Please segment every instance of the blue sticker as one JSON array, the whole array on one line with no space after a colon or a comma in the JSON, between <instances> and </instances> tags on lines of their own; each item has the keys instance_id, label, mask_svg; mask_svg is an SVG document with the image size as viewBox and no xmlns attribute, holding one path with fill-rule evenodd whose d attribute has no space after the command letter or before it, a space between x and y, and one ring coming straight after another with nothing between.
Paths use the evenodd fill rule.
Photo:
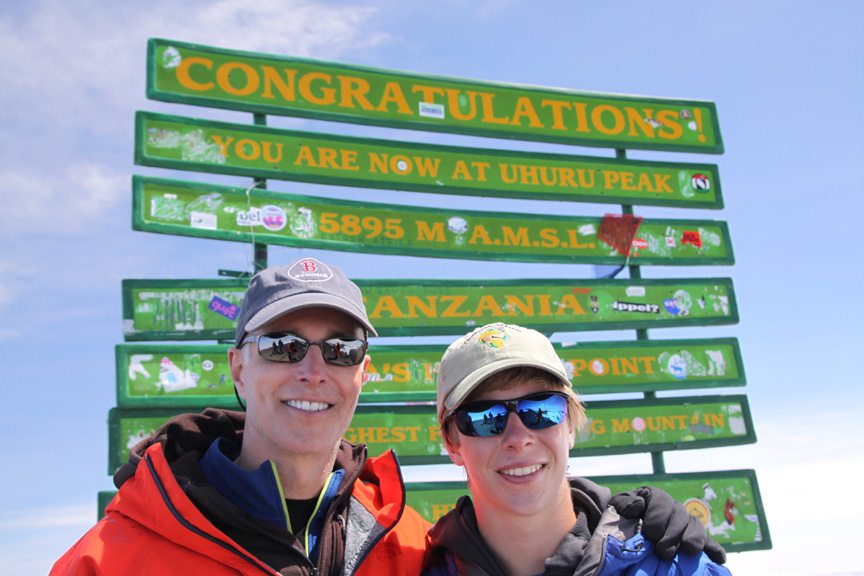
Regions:
<instances>
[{"instance_id":1,"label":"blue sticker","mask_svg":"<svg viewBox=\"0 0 864 576\"><path fill-rule=\"evenodd\" d=\"M218 296L214 296L209 303L208 308L213 311L233 321L235 320L239 312L239 308L238 306L220 298Z\"/></svg>"},{"instance_id":2,"label":"blue sticker","mask_svg":"<svg viewBox=\"0 0 864 576\"><path fill-rule=\"evenodd\" d=\"M671 314L676 316L681 314L682 312L678 306L675 298L672 298L664 300L664 306L667 311Z\"/></svg>"}]
</instances>

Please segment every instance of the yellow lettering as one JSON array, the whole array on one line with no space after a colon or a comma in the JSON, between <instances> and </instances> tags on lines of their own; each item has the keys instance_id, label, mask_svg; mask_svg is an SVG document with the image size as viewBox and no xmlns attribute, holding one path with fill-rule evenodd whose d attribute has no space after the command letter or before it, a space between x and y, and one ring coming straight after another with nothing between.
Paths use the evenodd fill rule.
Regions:
<instances>
[{"instance_id":1,"label":"yellow lettering","mask_svg":"<svg viewBox=\"0 0 864 576\"><path fill-rule=\"evenodd\" d=\"M515 233L511 227L505 225L502 226L503 240L503 244L506 246L530 246L527 227L519 227Z\"/></svg>"},{"instance_id":2,"label":"yellow lettering","mask_svg":"<svg viewBox=\"0 0 864 576\"><path fill-rule=\"evenodd\" d=\"M369 92L370 86L367 80L361 78L348 76L339 76L341 97L339 106L345 108L354 108L355 104L351 101L355 101L364 110L373 110L374 108L365 95Z\"/></svg>"},{"instance_id":3,"label":"yellow lettering","mask_svg":"<svg viewBox=\"0 0 864 576\"><path fill-rule=\"evenodd\" d=\"M261 96L265 98L274 99L275 97L271 89L275 85L284 100L291 101L295 101L295 82L297 70L283 69L286 76L286 81L279 76L279 72L274 68L269 66L262 66L261 69L263 73L264 81L264 89Z\"/></svg>"},{"instance_id":4,"label":"yellow lettering","mask_svg":"<svg viewBox=\"0 0 864 576\"><path fill-rule=\"evenodd\" d=\"M522 96L517 99L515 110L510 123L516 125L522 125L521 119L524 117L528 118L530 126L536 128L542 128L543 126L534 108L532 103L528 97Z\"/></svg>"},{"instance_id":5,"label":"yellow lettering","mask_svg":"<svg viewBox=\"0 0 864 576\"><path fill-rule=\"evenodd\" d=\"M656 118L664 127L658 131L658 135L662 138L671 140L680 138L683 134L683 127L679 124L676 112L673 110L662 110L657 113Z\"/></svg>"},{"instance_id":6,"label":"yellow lettering","mask_svg":"<svg viewBox=\"0 0 864 576\"><path fill-rule=\"evenodd\" d=\"M592 109L591 114L592 125L599 131L607 135L614 135L619 134L624 130L625 124L625 120L623 115L620 110L611 105L601 104ZM613 123L611 127L606 125L604 121L604 114L611 115Z\"/></svg>"},{"instance_id":7,"label":"yellow lettering","mask_svg":"<svg viewBox=\"0 0 864 576\"><path fill-rule=\"evenodd\" d=\"M568 309L575 315L584 315L586 313L577 300L574 294L568 294L563 295L560 302L558 304L556 315L564 315Z\"/></svg>"},{"instance_id":8,"label":"yellow lettering","mask_svg":"<svg viewBox=\"0 0 864 576\"><path fill-rule=\"evenodd\" d=\"M469 244L474 244L478 243L478 240L482 242L482 244L487 245L494 244L488 233L485 227L481 224L476 224L473 228L471 236L469 240Z\"/></svg>"},{"instance_id":9,"label":"yellow lettering","mask_svg":"<svg viewBox=\"0 0 864 576\"><path fill-rule=\"evenodd\" d=\"M458 312L457 311L467 300L467 296L461 295L442 295L441 300L442 304L449 301L449 304L445 310L441 313L441 318L456 317L466 317L470 316L470 311Z\"/></svg>"},{"instance_id":10,"label":"yellow lettering","mask_svg":"<svg viewBox=\"0 0 864 576\"><path fill-rule=\"evenodd\" d=\"M467 164L464 160L458 160L455 165L452 177L455 180L463 179L472 182L473 178Z\"/></svg>"},{"instance_id":11,"label":"yellow lettering","mask_svg":"<svg viewBox=\"0 0 864 576\"><path fill-rule=\"evenodd\" d=\"M570 108L570 103L563 101L551 100L545 99L541 101L541 106L552 108L553 120L552 128L558 130L566 130L563 119L563 110Z\"/></svg>"},{"instance_id":12,"label":"yellow lettering","mask_svg":"<svg viewBox=\"0 0 864 576\"><path fill-rule=\"evenodd\" d=\"M395 82L386 82L383 93L377 111L388 111L388 104L396 104L396 111L401 114L407 115L411 115L412 111L405 97L399 84Z\"/></svg>"},{"instance_id":13,"label":"yellow lettering","mask_svg":"<svg viewBox=\"0 0 864 576\"><path fill-rule=\"evenodd\" d=\"M612 418L613 428L613 433L632 433L630 420L627 418Z\"/></svg>"},{"instance_id":14,"label":"yellow lettering","mask_svg":"<svg viewBox=\"0 0 864 576\"><path fill-rule=\"evenodd\" d=\"M382 318L385 312L389 315L390 318L404 318L405 314L400 310L393 296L387 295L382 295L375 304L374 308L369 318Z\"/></svg>"},{"instance_id":15,"label":"yellow lettering","mask_svg":"<svg viewBox=\"0 0 864 576\"><path fill-rule=\"evenodd\" d=\"M506 308L510 310L510 317L520 313L528 317L533 317L534 315L533 295L525 295L527 302L520 300L518 295L506 295Z\"/></svg>"},{"instance_id":16,"label":"yellow lettering","mask_svg":"<svg viewBox=\"0 0 864 576\"><path fill-rule=\"evenodd\" d=\"M421 220L416 220L417 230L417 239L422 242L426 241L431 242L446 242L444 231L444 222L436 222L430 227L428 222Z\"/></svg>"},{"instance_id":17,"label":"yellow lettering","mask_svg":"<svg viewBox=\"0 0 864 576\"><path fill-rule=\"evenodd\" d=\"M212 138L216 143L220 150L220 154L227 159L229 156L227 149L233 141L235 137L228 137L223 141L222 137L217 135L211 135Z\"/></svg>"},{"instance_id":18,"label":"yellow lettering","mask_svg":"<svg viewBox=\"0 0 864 576\"><path fill-rule=\"evenodd\" d=\"M217 69L216 80L220 88L231 94L239 96L244 96L254 93L258 88L260 84L260 79L256 71L250 65L240 62L230 62L221 66ZM236 69L242 71L245 78L245 87L241 88L233 86L231 72Z\"/></svg>"},{"instance_id":19,"label":"yellow lettering","mask_svg":"<svg viewBox=\"0 0 864 576\"><path fill-rule=\"evenodd\" d=\"M505 117L494 117L494 107L493 100L496 94L483 92L480 95L483 111L482 121L487 123L502 124L509 124L509 119Z\"/></svg>"},{"instance_id":20,"label":"yellow lettering","mask_svg":"<svg viewBox=\"0 0 864 576\"><path fill-rule=\"evenodd\" d=\"M325 106L335 104L335 89L325 87L320 89L320 94L313 92L313 82L320 81L326 86L330 85L332 81L331 75L321 72L312 72L302 75L297 86L301 97L314 104Z\"/></svg>"},{"instance_id":21,"label":"yellow lettering","mask_svg":"<svg viewBox=\"0 0 864 576\"><path fill-rule=\"evenodd\" d=\"M407 295L406 298L406 302L408 306L408 316L412 318L416 318L418 309L425 316L429 318L437 318L436 301L436 296L427 296L425 302L416 296Z\"/></svg>"},{"instance_id":22,"label":"yellow lettering","mask_svg":"<svg viewBox=\"0 0 864 576\"><path fill-rule=\"evenodd\" d=\"M415 85L411 88L413 93L421 92L421 101L425 103L435 103L436 100L435 95L443 96L444 92L443 88L418 85Z\"/></svg>"},{"instance_id":23,"label":"yellow lettering","mask_svg":"<svg viewBox=\"0 0 864 576\"><path fill-rule=\"evenodd\" d=\"M486 312L490 313L493 317L499 317L504 316L504 313L492 295L485 294L480 297L477 307L474 312L474 316L483 316Z\"/></svg>"},{"instance_id":24,"label":"yellow lettering","mask_svg":"<svg viewBox=\"0 0 864 576\"><path fill-rule=\"evenodd\" d=\"M653 139L655 137L653 125L647 121L651 118L652 113L651 109L644 109L642 115L635 108L629 107L625 107L624 109L626 113L630 128L627 135L634 136L639 136L636 130L637 126L641 130L642 134Z\"/></svg>"},{"instance_id":25,"label":"yellow lettering","mask_svg":"<svg viewBox=\"0 0 864 576\"><path fill-rule=\"evenodd\" d=\"M194 66L202 66L208 70L212 70L213 65L213 61L205 58L197 57L184 57L181 61L176 70L176 76L179 83L187 89L197 91L203 91L212 90L215 86L214 82L199 83L193 80L190 73L190 69Z\"/></svg>"},{"instance_id":26,"label":"yellow lettering","mask_svg":"<svg viewBox=\"0 0 864 576\"><path fill-rule=\"evenodd\" d=\"M468 121L473 120L476 116L476 102L477 92L471 91L467 91L465 95L461 95L457 89L445 89L448 101L447 108L450 114L454 119L462 121ZM463 105L468 105L470 109L467 113L463 113L462 109Z\"/></svg>"}]
</instances>

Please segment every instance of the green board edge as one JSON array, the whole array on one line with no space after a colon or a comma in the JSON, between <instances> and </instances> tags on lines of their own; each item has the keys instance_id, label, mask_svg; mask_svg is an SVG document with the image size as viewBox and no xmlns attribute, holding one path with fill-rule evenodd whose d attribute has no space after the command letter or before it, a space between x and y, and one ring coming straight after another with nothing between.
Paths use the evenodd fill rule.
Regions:
<instances>
[{"instance_id":1,"label":"green board edge","mask_svg":"<svg viewBox=\"0 0 864 576\"><path fill-rule=\"evenodd\" d=\"M748 444L756 441L748 402L745 395L703 396L647 400L596 401L588 403L587 410L589 421L585 428L577 433L576 445L570 455L575 457L694 449ZM391 406L359 405L345 437L350 442L368 444L370 453L376 454L393 447L404 464L422 464L445 463L450 461L442 442L433 404ZM715 429L702 423L684 422L686 431L672 439L651 440L641 436L638 443L613 446L591 438L598 415L612 411L626 415L628 429L637 418L630 418L628 409L651 410L667 408L692 410L691 414L707 422L710 416L698 411L700 406L706 408L718 405L741 407L735 411L736 426L744 429L733 429L731 416L718 420L722 429L728 428L727 436L714 438ZM157 427L171 416L185 411L176 409L124 409L114 408L109 413L109 474L125 461L130 446ZM121 431L121 420L134 423L138 427L123 439ZM629 441L621 434L619 442ZM584 446L591 441L595 446Z\"/></svg>"},{"instance_id":2,"label":"green board edge","mask_svg":"<svg viewBox=\"0 0 864 576\"><path fill-rule=\"evenodd\" d=\"M569 346L554 345L564 363L576 391L582 396L597 394L744 386L746 379L738 341L734 337L698 340L671 340L584 342ZM200 410L208 406L236 409L237 402L233 392L226 355L229 345L119 344L115 349L117 402L119 408L140 408L181 407ZM434 401L438 361L446 349L446 345L378 345L373 342L369 352L372 358L368 379L360 396L360 403L411 402ZM694 350L710 347L722 349L723 371L714 363L715 375L705 374L704 358L695 357ZM653 365L629 353L635 349L656 356ZM671 354L680 356L667 359L675 367L664 370L659 361ZM134 364L144 365L144 372ZM214 365L207 369L208 360ZM149 381L143 376L149 372Z\"/></svg>"},{"instance_id":3,"label":"green board edge","mask_svg":"<svg viewBox=\"0 0 864 576\"><path fill-rule=\"evenodd\" d=\"M646 485L658 487L667 491L683 504L693 499L699 500L705 508L705 502L697 493L687 494L685 498L681 498L681 491L676 487L686 483L708 484L712 482L722 483L732 481L747 483L750 490L749 498L755 518L745 519L756 524L754 538L749 540L736 539L728 534L716 531L712 536L729 552L741 552L755 550L767 550L772 548L771 537L755 470L750 469L716 471L641 475L589 476L587 478L603 486L609 487L613 494ZM432 523L445 512L454 506L459 497L470 494L466 482L462 481L440 481L407 483L407 503ZM710 532L713 527L713 518L707 522L703 518L703 523Z\"/></svg>"},{"instance_id":4,"label":"green board edge","mask_svg":"<svg viewBox=\"0 0 864 576\"><path fill-rule=\"evenodd\" d=\"M155 100L268 114L275 114L323 120L491 137L591 146L722 154L723 146L715 104L710 101L608 94L453 78L394 71L307 59L225 49L165 39L152 38L148 41L147 58L147 97ZM577 133L554 134L530 132L513 128L493 128L460 124L446 125L429 119L409 110L410 119L349 111L328 109L314 108L308 96L303 101L309 108L290 103L277 105L275 97L263 102L252 99L215 97L196 93L186 93L169 85L172 73L165 73L167 81L159 77L158 64L162 70L176 68L184 59L181 51L205 54L210 58L239 60L256 63L268 62L272 66L302 66L314 71L326 70L332 73L380 78L392 83L422 81L424 86L450 87L480 94L499 96L499 100L537 97L568 101L582 101L586 111L589 103L595 104L592 114L602 106L627 106L656 109L660 112L679 110L682 119L684 110L694 113L691 125L696 126L701 119L702 142L679 143L656 141L646 142L624 137L610 138L581 136ZM172 49L173 53L157 52L160 48ZM490 118L489 124L502 125ZM683 135L685 129L677 124ZM631 121L631 131L635 130Z\"/></svg>"},{"instance_id":5,"label":"green board edge","mask_svg":"<svg viewBox=\"0 0 864 576\"><path fill-rule=\"evenodd\" d=\"M535 262L693 266L700 265L732 265L734 258L727 225L724 221L705 220L643 219L634 237L642 242L642 249L632 247L630 260L600 238L601 218L441 209L350 201L265 191L247 191L240 188L137 176L133 180L133 230L229 241L356 252L456 259ZM261 214L266 209L278 218L278 225L237 224L240 214ZM699 246L685 240L689 234L697 237ZM333 233L323 231L325 223Z\"/></svg>"},{"instance_id":6,"label":"green board edge","mask_svg":"<svg viewBox=\"0 0 864 576\"><path fill-rule=\"evenodd\" d=\"M723 204L719 170L715 164L664 162L451 146L355 137L224 122L138 111L135 118L135 162L139 165L191 171L305 182L319 184L471 196L583 202L613 203L711 209L721 209ZM536 185L519 185L494 176L502 165L514 167L512 177L516 180L521 165L547 169L555 181L573 180L572 186L552 183L544 187L538 172ZM300 158L307 164L325 163L311 156L313 145L316 152L325 146L334 151L329 167L297 165ZM391 161L401 157L405 163L402 171L396 165L372 167L371 155ZM630 188L637 180L646 191L624 190L623 177L629 173ZM421 175L420 163L430 163L428 175ZM693 180L695 174L704 176L697 187ZM481 174L474 163L487 163Z\"/></svg>"},{"instance_id":7,"label":"green board edge","mask_svg":"<svg viewBox=\"0 0 864 576\"><path fill-rule=\"evenodd\" d=\"M660 487L668 492L670 487L682 482L698 482L707 483L712 481L743 480L747 482L752 490L751 499L756 510L757 528L760 538L750 541L735 541L724 535L715 535L714 538L729 552L741 552L755 550L767 550L773 547L755 470L750 469L647 475L591 476L587 478L601 485L627 490L645 485ZM466 482L456 481L406 483L407 504L424 516L430 523L434 521L453 506L458 498L469 493ZM98 496L98 517L101 518L107 505L117 492L113 491L99 491Z\"/></svg>"},{"instance_id":8,"label":"green board edge","mask_svg":"<svg viewBox=\"0 0 864 576\"><path fill-rule=\"evenodd\" d=\"M478 326L497 321L520 324L547 333L567 331L719 325L738 323L738 311L731 278L701 278L697 279L631 279L617 280L549 279L527 280L451 280L357 279L356 283L362 290L370 318L380 336L431 335L461 335ZM244 280L157 280L127 279L122 281L124 337L127 341L162 340L231 340L234 335L234 321L221 313L209 313L206 298L218 298L231 308L235 316L247 284ZM168 319L181 317L183 323L171 325L159 311L153 312L154 319L161 317L164 328L155 329L136 324L135 294L148 290L177 291L176 303L169 302ZM532 305L523 309L513 304L518 295ZM440 298L441 304L440 319L436 303ZM695 301L691 291L701 294ZM551 307L553 301L557 302L554 314ZM647 313L658 318L644 318ZM521 293L507 296L508 291Z\"/></svg>"}]
</instances>

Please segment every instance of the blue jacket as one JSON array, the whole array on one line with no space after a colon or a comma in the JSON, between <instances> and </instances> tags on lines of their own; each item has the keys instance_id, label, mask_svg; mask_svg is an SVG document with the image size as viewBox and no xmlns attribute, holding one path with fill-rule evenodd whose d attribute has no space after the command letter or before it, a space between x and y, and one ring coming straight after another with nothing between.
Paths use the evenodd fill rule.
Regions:
<instances>
[{"instance_id":1,"label":"blue jacket","mask_svg":"<svg viewBox=\"0 0 864 576\"><path fill-rule=\"evenodd\" d=\"M560 543L554 555L545 561L545 576L732 576L726 568L713 562L703 552L698 555L678 556L671 560L662 560L653 553L653 546L639 531L641 524L639 520L631 520L620 517L613 507L608 506L609 494L608 490L584 479L574 477L571 481L571 497L574 507L578 512L576 524ZM422 576L506 576L495 554L486 544L478 530L472 502L467 496L457 503L456 508L440 519L430 532L430 555Z\"/></svg>"}]
</instances>

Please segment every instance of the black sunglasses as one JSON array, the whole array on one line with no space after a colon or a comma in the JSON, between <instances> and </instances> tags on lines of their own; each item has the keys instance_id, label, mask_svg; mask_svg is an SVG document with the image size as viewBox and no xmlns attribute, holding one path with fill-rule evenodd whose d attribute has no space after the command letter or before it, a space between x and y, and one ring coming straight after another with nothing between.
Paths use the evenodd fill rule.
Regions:
<instances>
[{"instance_id":1,"label":"black sunglasses","mask_svg":"<svg viewBox=\"0 0 864 576\"><path fill-rule=\"evenodd\" d=\"M251 335L243 339L243 344L257 342L259 355L266 360L274 362L296 363L302 360L312 345L319 347L325 362L339 366L355 366L361 363L365 356L368 344L366 340L356 338L334 337L319 341L310 341L289 332L282 332L262 335Z\"/></svg>"},{"instance_id":2,"label":"black sunglasses","mask_svg":"<svg viewBox=\"0 0 864 576\"><path fill-rule=\"evenodd\" d=\"M479 437L490 437L503 433L506 427L510 412L516 413L523 425L530 430L540 430L559 424L565 420L567 415L567 395L561 392L554 391L537 393L511 400L490 400L467 403L459 407L446 418L453 419L458 430L466 436Z\"/></svg>"}]
</instances>

